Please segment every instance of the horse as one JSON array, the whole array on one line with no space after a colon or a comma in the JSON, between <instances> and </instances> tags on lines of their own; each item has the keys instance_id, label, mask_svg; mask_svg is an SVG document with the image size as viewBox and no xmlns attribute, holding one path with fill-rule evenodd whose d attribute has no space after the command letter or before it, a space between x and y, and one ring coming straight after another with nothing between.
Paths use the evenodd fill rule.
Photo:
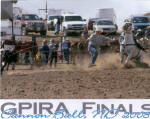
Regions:
<instances>
[{"instance_id":1,"label":"horse","mask_svg":"<svg viewBox=\"0 0 150 119\"><path fill-rule=\"evenodd\" d=\"M38 47L36 41L37 40L33 37L32 41L24 42L20 41L8 40L4 40L2 44L2 47L4 50L2 54L2 63L1 61L2 65L1 63L2 68L1 69L1 74L6 66L7 66L7 70L9 69L9 65L12 64L13 64L12 70L15 70L15 65L17 62L19 58L19 54L22 53L29 53L31 54L31 62L33 62L32 60L34 60L36 55L38 51ZM12 47L13 45L13 49L9 49L11 48L8 49L7 47Z\"/></svg>"},{"instance_id":2,"label":"horse","mask_svg":"<svg viewBox=\"0 0 150 119\"><path fill-rule=\"evenodd\" d=\"M16 69L15 68L15 65L17 61L18 56L15 51L10 51L6 50L8 51L4 51L4 53L2 53L2 54L1 58L2 56L2 60L1 63L2 61L1 68L1 74L6 66L7 66L7 71L9 69L9 65L12 64L12 70Z\"/></svg>"},{"instance_id":3,"label":"horse","mask_svg":"<svg viewBox=\"0 0 150 119\"><path fill-rule=\"evenodd\" d=\"M126 23L123 27L124 32L122 34L120 40L120 52L121 64L123 64L124 58L124 56L127 56L127 58L125 62L125 66L128 66L128 64L131 59L135 59L140 63L144 62L143 61L143 54L144 56L143 46L142 46L135 41L132 31L132 28L130 23Z\"/></svg>"}]
</instances>

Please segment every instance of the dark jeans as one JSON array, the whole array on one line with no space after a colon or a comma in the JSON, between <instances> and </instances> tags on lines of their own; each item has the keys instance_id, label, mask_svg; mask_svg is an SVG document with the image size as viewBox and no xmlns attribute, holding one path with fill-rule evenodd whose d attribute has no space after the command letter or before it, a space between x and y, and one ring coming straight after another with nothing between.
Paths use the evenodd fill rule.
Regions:
<instances>
[{"instance_id":1,"label":"dark jeans","mask_svg":"<svg viewBox=\"0 0 150 119\"><path fill-rule=\"evenodd\" d=\"M43 53L42 56L42 61L43 65L46 65L48 62L49 53Z\"/></svg>"},{"instance_id":2,"label":"dark jeans","mask_svg":"<svg viewBox=\"0 0 150 119\"><path fill-rule=\"evenodd\" d=\"M64 58L66 62L67 61L69 64L69 56L70 52L69 49L65 49L63 50L64 54Z\"/></svg>"},{"instance_id":3,"label":"dark jeans","mask_svg":"<svg viewBox=\"0 0 150 119\"><path fill-rule=\"evenodd\" d=\"M60 25L58 24L56 24L56 30L55 34L59 34L60 29Z\"/></svg>"},{"instance_id":4,"label":"dark jeans","mask_svg":"<svg viewBox=\"0 0 150 119\"><path fill-rule=\"evenodd\" d=\"M55 61L54 64L56 67L57 59L57 52L52 52L50 55L50 66L52 66L53 60Z\"/></svg>"},{"instance_id":5,"label":"dark jeans","mask_svg":"<svg viewBox=\"0 0 150 119\"><path fill-rule=\"evenodd\" d=\"M92 47L92 45L89 45L88 48L88 50L91 55L91 57L90 64L94 64L97 58L98 54L98 52L96 48Z\"/></svg>"}]
</instances>

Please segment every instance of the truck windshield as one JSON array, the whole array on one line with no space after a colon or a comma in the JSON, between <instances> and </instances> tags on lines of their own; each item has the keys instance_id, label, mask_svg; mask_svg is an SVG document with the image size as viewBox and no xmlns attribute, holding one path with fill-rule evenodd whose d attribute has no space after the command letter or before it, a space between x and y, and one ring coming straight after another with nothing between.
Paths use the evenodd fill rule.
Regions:
<instances>
[{"instance_id":1,"label":"truck windshield","mask_svg":"<svg viewBox=\"0 0 150 119\"><path fill-rule=\"evenodd\" d=\"M100 22L99 20L97 24L100 25L113 25L113 22L112 21L108 21L100 20Z\"/></svg>"},{"instance_id":2,"label":"truck windshield","mask_svg":"<svg viewBox=\"0 0 150 119\"><path fill-rule=\"evenodd\" d=\"M81 16L66 16L65 19L65 21L82 21L82 20Z\"/></svg>"},{"instance_id":3,"label":"truck windshield","mask_svg":"<svg viewBox=\"0 0 150 119\"><path fill-rule=\"evenodd\" d=\"M23 15L22 18L24 20L39 20L39 17L36 15Z\"/></svg>"},{"instance_id":4,"label":"truck windshield","mask_svg":"<svg viewBox=\"0 0 150 119\"><path fill-rule=\"evenodd\" d=\"M148 18L144 17L136 17L133 19L133 23L148 23L148 21L149 23Z\"/></svg>"},{"instance_id":5,"label":"truck windshield","mask_svg":"<svg viewBox=\"0 0 150 119\"><path fill-rule=\"evenodd\" d=\"M93 19L90 19L88 20L94 23L100 18L91 18Z\"/></svg>"},{"instance_id":6,"label":"truck windshield","mask_svg":"<svg viewBox=\"0 0 150 119\"><path fill-rule=\"evenodd\" d=\"M52 20L60 18L60 16L49 16L49 20Z\"/></svg>"}]
</instances>

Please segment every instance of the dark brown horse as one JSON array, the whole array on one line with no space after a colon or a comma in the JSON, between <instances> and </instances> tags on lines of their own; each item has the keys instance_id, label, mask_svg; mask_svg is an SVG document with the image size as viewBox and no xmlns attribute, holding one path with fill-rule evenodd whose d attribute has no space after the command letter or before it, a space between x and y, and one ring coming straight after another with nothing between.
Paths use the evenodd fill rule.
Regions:
<instances>
[{"instance_id":1,"label":"dark brown horse","mask_svg":"<svg viewBox=\"0 0 150 119\"><path fill-rule=\"evenodd\" d=\"M7 65L7 71L9 68L9 64L13 64L13 69L12 67L13 71L15 69L15 65L19 58L19 54L21 53L25 53L25 55L26 56L26 55L31 54L31 56L32 58L30 59L34 60L36 55L38 51L38 44L37 46L36 39L34 38L32 38L32 41L25 42L21 41L8 40L4 40L2 44L2 48L6 49L5 48L5 46L14 46L14 49L12 51L8 50L4 51L3 55L2 56L2 62L3 62L1 66L2 66L1 71L2 73L4 69ZM25 56L25 61L26 60L29 60L27 59L26 58L30 58L28 57L26 57Z\"/></svg>"}]
</instances>

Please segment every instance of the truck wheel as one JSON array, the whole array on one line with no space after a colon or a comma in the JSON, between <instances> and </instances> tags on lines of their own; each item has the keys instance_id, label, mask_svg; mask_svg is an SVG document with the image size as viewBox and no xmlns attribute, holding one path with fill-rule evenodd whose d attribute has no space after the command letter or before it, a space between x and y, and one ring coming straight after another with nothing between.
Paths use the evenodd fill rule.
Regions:
<instances>
[{"instance_id":1,"label":"truck wheel","mask_svg":"<svg viewBox=\"0 0 150 119\"><path fill-rule=\"evenodd\" d=\"M22 27L22 35L27 35L27 32L25 27Z\"/></svg>"},{"instance_id":2,"label":"truck wheel","mask_svg":"<svg viewBox=\"0 0 150 119\"><path fill-rule=\"evenodd\" d=\"M117 32L116 31L111 34L116 35L117 35Z\"/></svg>"},{"instance_id":3,"label":"truck wheel","mask_svg":"<svg viewBox=\"0 0 150 119\"><path fill-rule=\"evenodd\" d=\"M47 32L46 31L42 31L40 32L41 36L46 36Z\"/></svg>"}]
</instances>

